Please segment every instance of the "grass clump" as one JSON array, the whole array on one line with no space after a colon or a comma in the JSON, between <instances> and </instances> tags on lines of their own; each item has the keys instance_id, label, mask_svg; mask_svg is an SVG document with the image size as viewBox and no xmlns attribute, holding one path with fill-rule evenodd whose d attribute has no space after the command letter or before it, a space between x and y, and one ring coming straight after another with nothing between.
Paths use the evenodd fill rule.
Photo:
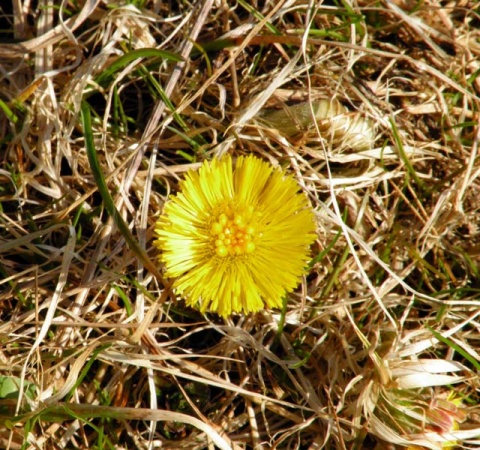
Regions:
<instances>
[{"instance_id":1,"label":"grass clump","mask_svg":"<svg viewBox=\"0 0 480 450\"><path fill-rule=\"evenodd\" d=\"M142 2L39 2L22 9L14 2L1 6L0 89L0 338L2 342L0 374L0 448L220 448L224 449L291 448L472 448L480 444L478 420L478 324L480 291L479 172L479 11L475 2L282 2ZM191 309L165 276L154 241L154 228L170 195L177 195L186 173L217 157L252 157L279 168L293 178L314 209L317 231L301 284L286 296L282 308L224 317ZM277 253L275 267L286 257Z\"/></svg>"}]
</instances>

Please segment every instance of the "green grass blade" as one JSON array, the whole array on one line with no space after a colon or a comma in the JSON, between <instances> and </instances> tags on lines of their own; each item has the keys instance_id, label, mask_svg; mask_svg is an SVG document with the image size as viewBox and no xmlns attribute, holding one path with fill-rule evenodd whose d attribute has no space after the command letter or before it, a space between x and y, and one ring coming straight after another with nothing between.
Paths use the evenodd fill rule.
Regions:
<instances>
[{"instance_id":1,"label":"green grass blade","mask_svg":"<svg viewBox=\"0 0 480 450\"><path fill-rule=\"evenodd\" d=\"M90 106L87 102L83 101L81 105L81 109L82 123L84 132L85 144L89 163L96 183L108 213L113 219L116 225L128 244L130 248L136 255L147 269L153 274L165 285L163 278L156 266L151 261L146 253L141 247L130 231L127 224L123 219L116 208L105 181L105 179L98 160L94 143L91 122Z\"/></svg>"},{"instance_id":2,"label":"green grass blade","mask_svg":"<svg viewBox=\"0 0 480 450\"><path fill-rule=\"evenodd\" d=\"M443 343L454 350L468 361L480 372L480 363L474 358L453 341L443 336L439 333L428 326L426 326L436 339Z\"/></svg>"},{"instance_id":3,"label":"green grass blade","mask_svg":"<svg viewBox=\"0 0 480 450\"><path fill-rule=\"evenodd\" d=\"M143 49L132 50L132 51L121 56L117 59L100 75L95 80L97 84L104 86L108 85L114 74L136 59L145 58L160 58L175 62L179 62L184 60L180 56L174 53L166 51L150 48L141 48Z\"/></svg>"},{"instance_id":4,"label":"green grass blade","mask_svg":"<svg viewBox=\"0 0 480 450\"><path fill-rule=\"evenodd\" d=\"M18 122L18 117L10 108L7 104L0 99L0 110L2 110L7 118L14 124Z\"/></svg>"},{"instance_id":5,"label":"green grass blade","mask_svg":"<svg viewBox=\"0 0 480 450\"><path fill-rule=\"evenodd\" d=\"M398 131L395 121L390 117L390 122L395 142L395 147L397 150L400 158L404 163L408 173L412 177L419 187L423 192L427 192L427 188L424 183L419 177L416 172L416 171L408 157L403 146L402 139Z\"/></svg>"}]
</instances>

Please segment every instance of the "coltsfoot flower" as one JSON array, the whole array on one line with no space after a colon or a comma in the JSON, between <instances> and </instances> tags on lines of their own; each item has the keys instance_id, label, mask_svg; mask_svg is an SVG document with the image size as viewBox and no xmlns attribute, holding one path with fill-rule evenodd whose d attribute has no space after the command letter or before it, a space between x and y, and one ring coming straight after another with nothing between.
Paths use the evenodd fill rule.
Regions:
<instances>
[{"instance_id":1,"label":"coltsfoot flower","mask_svg":"<svg viewBox=\"0 0 480 450\"><path fill-rule=\"evenodd\" d=\"M225 317L234 312L248 313L258 311L266 307L274 308L281 307L283 296L297 286L309 258L309 247L316 237L314 215L305 195L299 192L299 187L294 178L253 156L239 157L234 168L230 156L204 163L198 171L190 171L180 185L180 191L169 199L155 227L156 236L155 245L161 250L160 259L165 264L167 277L175 278L174 285L176 292L185 298L188 305L199 309L203 312L210 311Z\"/></svg>"}]
</instances>

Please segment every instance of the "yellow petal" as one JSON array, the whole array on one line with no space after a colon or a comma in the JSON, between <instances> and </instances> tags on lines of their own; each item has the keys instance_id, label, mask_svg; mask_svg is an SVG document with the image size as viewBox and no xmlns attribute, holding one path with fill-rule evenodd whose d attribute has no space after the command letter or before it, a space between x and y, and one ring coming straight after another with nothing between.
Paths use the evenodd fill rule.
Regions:
<instances>
[{"instance_id":1,"label":"yellow petal","mask_svg":"<svg viewBox=\"0 0 480 450\"><path fill-rule=\"evenodd\" d=\"M269 164L253 156L238 158L235 169L230 156L221 160L217 159L204 163L198 171L190 171L180 185L180 192L169 199L155 228L157 238L155 244L161 251L160 258L166 268L166 276L175 278L174 285L176 291L186 299L187 304L204 312L211 311L225 317L235 312L255 312L267 307L274 308L282 306L282 298L296 287L309 259L309 247L316 237L314 215L306 197L300 190L295 180Z\"/></svg>"}]
</instances>

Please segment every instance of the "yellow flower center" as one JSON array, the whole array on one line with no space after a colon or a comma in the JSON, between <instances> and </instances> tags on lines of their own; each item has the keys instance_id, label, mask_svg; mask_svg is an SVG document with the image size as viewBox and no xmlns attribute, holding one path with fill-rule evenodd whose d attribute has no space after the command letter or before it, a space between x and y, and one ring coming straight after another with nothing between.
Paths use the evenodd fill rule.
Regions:
<instances>
[{"instance_id":1,"label":"yellow flower center","mask_svg":"<svg viewBox=\"0 0 480 450\"><path fill-rule=\"evenodd\" d=\"M252 253L255 249L254 239L256 232L255 228L239 213L229 214L221 213L211 227L211 232L215 240L215 253L220 257L225 257L229 255L242 255Z\"/></svg>"}]
</instances>

